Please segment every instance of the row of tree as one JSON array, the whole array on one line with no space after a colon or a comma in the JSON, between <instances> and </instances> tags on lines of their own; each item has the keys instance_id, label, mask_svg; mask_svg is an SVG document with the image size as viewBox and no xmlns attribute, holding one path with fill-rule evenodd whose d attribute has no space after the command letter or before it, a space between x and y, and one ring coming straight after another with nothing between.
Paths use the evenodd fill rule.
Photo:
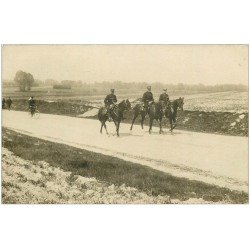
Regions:
<instances>
[{"instance_id":1,"label":"row of tree","mask_svg":"<svg viewBox=\"0 0 250 250\"><path fill-rule=\"evenodd\" d=\"M98 90L102 89L106 90L112 88L128 90L138 90L145 89L149 84L153 86L154 91L159 91L166 87L170 91L184 91L191 92L189 91L207 92L230 91L248 91L248 86L240 84L219 84L215 85L193 84L186 84L182 83L174 84L164 84L160 82L149 83L145 82L126 82L118 81L108 82L110 81L97 82L90 84L83 83L82 81L64 80L60 82L56 80L52 79L47 79L44 81L39 80L35 80L32 74L20 70L17 71L13 82L9 81L6 81L6 85L11 86L19 86L20 91L30 91L32 86L40 86L44 85L48 86L54 86L54 88L66 88L70 89L72 87L90 87Z\"/></svg>"},{"instance_id":2,"label":"row of tree","mask_svg":"<svg viewBox=\"0 0 250 250\"><path fill-rule=\"evenodd\" d=\"M138 91L136 90L146 89L147 85L151 85L154 91L161 91L161 90L166 88L170 91L175 91L196 92L212 92L233 91L248 91L248 87L247 85L239 84L218 84L214 85L194 84L186 84L182 83L174 84L166 84L158 82L151 83L141 82L123 82L118 81L114 82L96 82L93 84L91 84L91 86L97 89L103 88L106 89L112 88L128 90L133 90Z\"/></svg>"}]
</instances>

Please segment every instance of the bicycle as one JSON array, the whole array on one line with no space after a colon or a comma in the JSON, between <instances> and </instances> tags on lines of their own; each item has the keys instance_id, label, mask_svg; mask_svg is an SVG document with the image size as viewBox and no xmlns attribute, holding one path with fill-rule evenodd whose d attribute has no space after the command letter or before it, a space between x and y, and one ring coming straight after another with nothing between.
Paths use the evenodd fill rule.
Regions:
<instances>
[{"instance_id":1,"label":"bicycle","mask_svg":"<svg viewBox=\"0 0 250 250\"><path fill-rule=\"evenodd\" d=\"M34 107L29 107L28 110L28 115L32 118L36 118L36 119L40 118L40 113L36 106Z\"/></svg>"}]
</instances>

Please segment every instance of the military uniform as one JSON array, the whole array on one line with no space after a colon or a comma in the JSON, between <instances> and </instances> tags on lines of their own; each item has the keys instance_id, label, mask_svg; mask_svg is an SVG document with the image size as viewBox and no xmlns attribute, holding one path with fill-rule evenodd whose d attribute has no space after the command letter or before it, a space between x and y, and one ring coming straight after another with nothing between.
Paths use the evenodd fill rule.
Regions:
<instances>
[{"instance_id":1,"label":"military uniform","mask_svg":"<svg viewBox=\"0 0 250 250\"><path fill-rule=\"evenodd\" d=\"M150 91L148 91L144 93L142 99L143 102L147 102L154 101L152 92Z\"/></svg>"},{"instance_id":2,"label":"military uniform","mask_svg":"<svg viewBox=\"0 0 250 250\"><path fill-rule=\"evenodd\" d=\"M154 101L152 92L150 91L148 91L144 93L142 99L143 104L144 102L144 106L146 110L146 112L148 112L149 102L153 102Z\"/></svg>"},{"instance_id":3,"label":"military uniform","mask_svg":"<svg viewBox=\"0 0 250 250\"><path fill-rule=\"evenodd\" d=\"M111 93L112 94L107 95L104 101L105 104L109 106L117 102L117 100L116 95L115 95Z\"/></svg>"},{"instance_id":4,"label":"military uniform","mask_svg":"<svg viewBox=\"0 0 250 250\"><path fill-rule=\"evenodd\" d=\"M106 105L108 116L110 122L111 120L111 112L110 112L113 108L115 103L117 102L117 98L115 94L111 93L112 94L107 95L105 99L104 98L105 107Z\"/></svg>"},{"instance_id":5,"label":"military uniform","mask_svg":"<svg viewBox=\"0 0 250 250\"><path fill-rule=\"evenodd\" d=\"M164 102L166 105L169 101L169 97L168 94L164 92L164 93L161 94L159 98L160 103L161 102Z\"/></svg>"},{"instance_id":6,"label":"military uniform","mask_svg":"<svg viewBox=\"0 0 250 250\"><path fill-rule=\"evenodd\" d=\"M170 105L169 97L167 93L165 92L161 94L159 98L159 107L161 112L164 112L164 109L168 106Z\"/></svg>"}]
</instances>

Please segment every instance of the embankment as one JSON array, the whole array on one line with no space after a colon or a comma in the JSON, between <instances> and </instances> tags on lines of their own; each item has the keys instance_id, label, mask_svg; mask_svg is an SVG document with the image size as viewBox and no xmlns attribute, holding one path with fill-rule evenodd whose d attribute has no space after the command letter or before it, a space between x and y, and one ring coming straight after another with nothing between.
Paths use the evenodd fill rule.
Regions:
<instances>
[{"instance_id":1,"label":"embankment","mask_svg":"<svg viewBox=\"0 0 250 250\"><path fill-rule=\"evenodd\" d=\"M231 135L240 136L248 136L248 112L243 111L227 112L217 112L213 111L209 112L201 111L184 110L183 112L179 111L177 117L177 128L179 129L199 132L212 133ZM97 115L98 109L96 109L96 105L86 101L76 100L69 100L47 101L38 100L37 103L38 108L41 113L65 115L76 117L80 117L84 114L89 111L89 115L83 115L85 117L93 119L97 119ZM27 110L27 100L14 100L13 107L14 110L24 111ZM132 119L133 115L133 109L124 114L125 118L124 123L130 123ZM164 119L164 127L169 129L169 123L167 119ZM137 118L136 124L140 124L140 117ZM148 118L145 119L145 125L149 124L148 123ZM156 121L154 125L158 125Z\"/></svg>"}]
</instances>

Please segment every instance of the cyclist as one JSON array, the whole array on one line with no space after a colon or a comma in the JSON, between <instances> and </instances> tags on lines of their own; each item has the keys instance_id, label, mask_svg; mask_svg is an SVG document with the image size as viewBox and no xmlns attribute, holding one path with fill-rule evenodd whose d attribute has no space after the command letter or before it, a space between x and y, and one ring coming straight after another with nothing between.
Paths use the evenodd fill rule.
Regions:
<instances>
[{"instance_id":1,"label":"cyclist","mask_svg":"<svg viewBox=\"0 0 250 250\"><path fill-rule=\"evenodd\" d=\"M29 112L30 110L32 117L35 112L36 108L36 103L33 97L34 96L31 96L28 101L28 104Z\"/></svg>"}]
</instances>

